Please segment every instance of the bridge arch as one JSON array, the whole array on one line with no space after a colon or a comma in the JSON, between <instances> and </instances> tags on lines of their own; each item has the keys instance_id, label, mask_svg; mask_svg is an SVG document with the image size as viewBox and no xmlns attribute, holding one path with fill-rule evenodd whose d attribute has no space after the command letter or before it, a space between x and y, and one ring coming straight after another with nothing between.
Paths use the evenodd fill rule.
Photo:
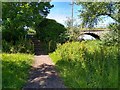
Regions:
<instances>
[{"instance_id":1,"label":"bridge arch","mask_svg":"<svg viewBox=\"0 0 120 90\"><path fill-rule=\"evenodd\" d=\"M96 39L100 40L100 36L94 33L82 33L85 34L90 35Z\"/></svg>"},{"instance_id":2,"label":"bridge arch","mask_svg":"<svg viewBox=\"0 0 120 90\"><path fill-rule=\"evenodd\" d=\"M81 33L79 37L77 39L78 41L87 40L100 40L100 36L94 33Z\"/></svg>"}]
</instances>

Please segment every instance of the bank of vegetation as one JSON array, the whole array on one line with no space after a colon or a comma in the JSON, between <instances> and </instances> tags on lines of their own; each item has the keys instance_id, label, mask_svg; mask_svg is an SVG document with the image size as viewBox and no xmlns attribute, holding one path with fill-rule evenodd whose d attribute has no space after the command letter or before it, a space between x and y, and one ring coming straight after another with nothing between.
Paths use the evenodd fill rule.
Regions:
<instances>
[{"instance_id":1,"label":"bank of vegetation","mask_svg":"<svg viewBox=\"0 0 120 90\"><path fill-rule=\"evenodd\" d=\"M62 45L59 45L55 52L51 53L50 56L54 62L61 77L64 81L65 85L70 88L109 88L117 88L118 86L118 57L119 59L118 52L118 47L116 46L107 46L101 45L101 42L99 41L86 41L81 43L79 42L69 42Z\"/></svg>"}]
</instances>

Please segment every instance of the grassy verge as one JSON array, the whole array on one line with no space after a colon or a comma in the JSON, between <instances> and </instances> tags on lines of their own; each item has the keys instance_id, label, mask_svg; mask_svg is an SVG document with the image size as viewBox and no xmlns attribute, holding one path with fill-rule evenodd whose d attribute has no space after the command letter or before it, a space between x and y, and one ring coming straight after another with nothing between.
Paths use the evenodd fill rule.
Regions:
<instances>
[{"instance_id":1,"label":"grassy verge","mask_svg":"<svg viewBox=\"0 0 120 90\"><path fill-rule=\"evenodd\" d=\"M2 56L2 87L5 88L18 88L18 89L23 87L23 86L26 82L28 77L28 73L33 59L33 55L27 54L22 54L18 53L16 54L11 54L3 53Z\"/></svg>"},{"instance_id":2,"label":"grassy verge","mask_svg":"<svg viewBox=\"0 0 120 90\"><path fill-rule=\"evenodd\" d=\"M50 56L56 65L56 67L58 70L60 74L61 78L63 78L65 85L70 88L117 88L118 86L118 49L116 46L112 46L108 47L109 46L104 46L100 44L101 42L92 41L89 41L85 42L81 42L83 43L77 42L65 43L65 44L58 46L57 50L54 52L50 54Z\"/></svg>"}]
</instances>

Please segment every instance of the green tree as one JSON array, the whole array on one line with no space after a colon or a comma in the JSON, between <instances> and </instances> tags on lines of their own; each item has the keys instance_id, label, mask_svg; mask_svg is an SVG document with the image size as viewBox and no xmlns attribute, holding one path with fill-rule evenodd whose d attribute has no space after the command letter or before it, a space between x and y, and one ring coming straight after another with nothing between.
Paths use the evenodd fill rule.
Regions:
<instances>
[{"instance_id":1,"label":"green tree","mask_svg":"<svg viewBox=\"0 0 120 90\"><path fill-rule=\"evenodd\" d=\"M48 18L44 19L41 23L40 22L37 28L36 29L36 34L38 35L36 35L40 40L44 42L44 41L47 42L51 40L55 41L60 42L61 37L59 36L62 34L66 31L66 28L61 24L52 19L46 19Z\"/></svg>"},{"instance_id":2,"label":"green tree","mask_svg":"<svg viewBox=\"0 0 120 90\"><path fill-rule=\"evenodd\" d=\"M39 24L36 29L36 37L41 41L41 45L42 43L48 45L45 47L50 49L48 50L51 51L55 50L57 42L58 43L64 43L66 40L67 39L65 33L67 31L65 27L61 24L52 19L48 19L46 18L40 23Z\"/></svg>"},{"instance_id":3,"label":"green tree","mask_svg":"<svg viewBox=\"0 0 120 90\"><path fill-rule=\"evenodd\" d=\"M90 29L90 27L94 27L95 25L99 21L104 19L100 16L106 16L111 18L116 22L114 23L109 25L109 27L108 28L112 31L106 35L105 36L103 40L104 43L105 41L105 44L112 45L118 45L118 44L120 41L118 38L120 37L120 36L117 35L120 35L120 2L80 2L78 1L80 0L76 0L79 2L75 3L78 5L81 5L82 7L82 9L80 11L80 16L83 20L82 26L83 25L84 27L88 26Z\"/></svg>"},{"instance_id":4,"label":"green tree","mask_svg":"<svg viewBox=\"0 0 120 90\"><path fill-rule=\"evenodd\" d=\"M80 35L80 31L78 26L79 26L76 20L77 19L73 19L73 20L69 18L65 21L65 22L67 30L66 34L68 35L69 39L69 41L76 41L79 35ZM72 24L73 24L73 25L72 26Z\"/></svg>"},{"instance_id":5,"label":"green tree","mask_svg":"<svg viewBox=\"0 0 120 90\"><path fill-rule=\"evenodd\" d=\"M51 6L49 2L3 2L2 5L2 23L3 21L2 26L3 26L2 30L3 34L3 39L5 39L7 41L12 42L10 41L16 42L14 41L21 39L22 37L23 39L26 33L27 35L27 30L26 32L24 28L25 26L30 27L34 27L38 25L38 23L40 23L43 19L45 17L49 14L50 10L53 6L52 4Z\"/></svg>"},{"instance_id":6,"label":"green tree","mask_svg":"<svg viewBox=\"0 0 120 90\"><path fill-rule=\"evenodd\" d=\"M83 7L81 8L83 9L79 10L80 14L80 16L83 20L83 23L81 23L85 26L93 27L96 23L97 24L98 21L102 19L100 16L106 16L111 17L114 21L115 19L116 23L120 23L120 2L79 2L79 0L77 0L77 3L75 4L80 5Z\"/></svg>"}]
</instances>

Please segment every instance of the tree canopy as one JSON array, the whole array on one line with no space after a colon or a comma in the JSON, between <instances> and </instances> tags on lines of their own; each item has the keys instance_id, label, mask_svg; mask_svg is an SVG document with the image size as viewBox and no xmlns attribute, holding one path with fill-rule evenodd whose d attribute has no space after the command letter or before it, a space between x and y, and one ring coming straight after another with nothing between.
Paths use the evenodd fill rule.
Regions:
<instances>
[{"instance_id":1,"label":"tree canopy","mask_svg":"<svg viewBox=\"0 0 120 90\"><path fill-rule=\"evenodd\" d=\"M106 16L111 18L116 22L114 23L110 23L108 28L112 31L110 32L105 35L104 34L103 40L104 44L109 45L118 45L119 43L120 26L120 2L77 2L77 4L82 6L82 9L78 12L80 12L80 16L83 20L83 26L94 27L95 23L96 25L98 21L104 18L101 18L101 16Z\"/></svg>"},{"instance_id":2,"label":"tree canopy","mask_svg":"<svg viewBox=\"0 0 120 90\"><path fill-rule=\"evenodd\" d=\"M25 26L29 27L33 27L37 26L37 24L41 22L45 16L46 17L49 14L50 10L53 6L52 4L51 6L49 2L3 2L2 5L2 20L3 24L2 22L3 30L2 28L3 34L3 39L7 40L8 41L14 40L12 41L14 41L19 39L23 37L26 33L25 29L24 28ZM8 37L9 35L9 39Z\"/></svg>"},{"instance_id":3,"label":"tree canopy","mask_svg":"<svg viewBox=\"0 0 120 90\"><path fill-rule=\"evenodd\" d=\"M101 18L100 16L106 16L110 17L115 21L117 22L115 23L120 23L120 2L79 2L79 0L77 0L77 3L75 4L80 5L83 7L81 8L83 9L79 10L80 14L80 16L83 20L83 26L87 26L92 27L96 24L97 24L98 21L102 19Z\"/></svg>"},{"instance_id":4,"label":"tree canopy","mask_svg":"<svg viewBox=\"0 0 120 90\"><path fill-rule=\"evenodd\" d=\"M41 23L40 22L36 29L36 33L38 38L42 41L48 42L52 40L58 42L64 41L63 38L62 38L65 33L66 29L63 25L59 23L52 19L46 19L48 18L44 19Z\"/></svg>"}]
</instances>

